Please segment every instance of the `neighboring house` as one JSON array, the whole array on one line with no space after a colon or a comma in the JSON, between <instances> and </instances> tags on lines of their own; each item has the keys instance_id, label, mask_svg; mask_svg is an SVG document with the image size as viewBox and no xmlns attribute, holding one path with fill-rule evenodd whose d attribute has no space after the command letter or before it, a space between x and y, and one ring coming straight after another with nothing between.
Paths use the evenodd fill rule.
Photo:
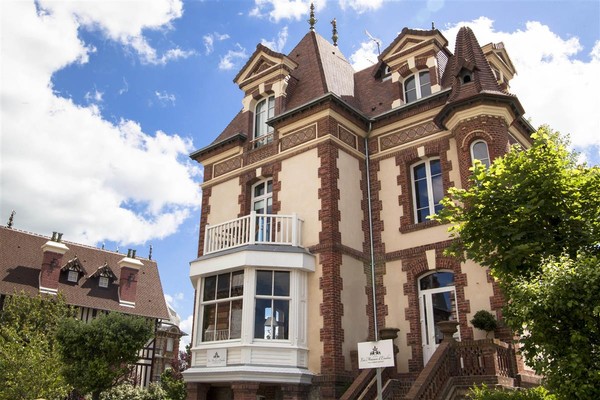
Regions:
<instances>
[{"instance_id":1,"label":"neighboring house","mask_svg":"<svg viewBox=\"0 0 600 400\"><path fill-rule=\"evenodd\" d=\"M22 291L32 297L39 293L51 295L62 294L68 304L76 307L80 319L87 321L104 312L117 312L145 317L153 321L156 327L161 327L162 321L169 321L170 317L164 297L156 261L136 257L135 252L131 251L126 255L89 246L63 241L61 235L54 233L52 238L7 227L0 227L0 309L5 297ZM152 381L153 371L163 359L155 356L155 339L152 339L140 353L140 359L135 367L134 378L137 384L145 386Z\"/></svg>"},{"instance_id":2,"label":"neighboring house","mask_svg":"<svg viewBox=\"0 0 600 400\"><path fill-rule=\"evenodd\" d=\"M396 367L385 370L385 388L388 398L435 398L450 393L460 376L463 384L476 381L515 386L524 382L511 344L511 332L498 328L492 341L468 322L480 308L500 316L503 297L486 270L472 261L460 262L443 254L450 241L447 228L427 218L441 208L439 202L450 187L467 185L473 158L488 164L514 144L530 146L532 129L517 98L508 92L510 80L516 72L502 43L480 46L469 27L459 31L454 52L449 49L447 39L437 30L403 29L372 66L356 73L334 42L325 39L312 28L287 55L275 52L260 44L234 80L242 91L242 109L212 143L190 155L205 167L198 258L191 262L190 276L196 291L191 368L184 372L189 399L321 399L358 398L363 391L373 399L373 371L358 371L357 343L375 339L375 329L398 330ZM442 345L443 332L437 324L444 320L457 321L456 343Z\"/></svg>"},{"instance_id":3,"label":"neighboring house","mask_svg":"<svg viewBox=\"0 0 600 400\"><path fill-rule=\"evenodd\" d=\"M174 309L168 306L168 310L170 317L168 321L162 321L157 328L155 342L155 354L154 359L155 363L153 367L153 381L158 382L162 373L166 370L174 367L173 360L179 360L179 346L181 337L188 335L181 331L179 327L181 321L179 316Z\"/></svg>"}]
</instances>

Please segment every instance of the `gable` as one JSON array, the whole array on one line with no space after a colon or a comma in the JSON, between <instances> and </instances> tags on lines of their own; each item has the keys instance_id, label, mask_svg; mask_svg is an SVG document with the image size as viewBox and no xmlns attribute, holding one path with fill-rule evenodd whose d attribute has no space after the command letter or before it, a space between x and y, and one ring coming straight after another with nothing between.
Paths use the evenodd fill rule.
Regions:
<instances>
[{"instance_id":1,"label":"gable","mask_svg":"<svg viewBox=\"0 0 600 400\"><path fill-rule=\"evenodd\" d=\"M298 65L284 55L273 51L261 44L259 44L247 63L241 69L234 79L234 81L242 89L251 83L265 81L271 77L272 73L280 71L283 66L285 76Z\"/></svg>"},{"instance_id":2,"label":"gable","mask_svg":"<svg viewBox=\"0 0 600 400\"><path fill-rule=\"evenodd\" d=\"M398 36L382 53L379 58L388 65L394 65L399 63L398 59L403 59L410 55L414 55L415 52L419 54L433 50L436 52L446 47L449 43L445 38L437 29L431 30L415 30L404 28Z\"/></svg>"}]
</instances>

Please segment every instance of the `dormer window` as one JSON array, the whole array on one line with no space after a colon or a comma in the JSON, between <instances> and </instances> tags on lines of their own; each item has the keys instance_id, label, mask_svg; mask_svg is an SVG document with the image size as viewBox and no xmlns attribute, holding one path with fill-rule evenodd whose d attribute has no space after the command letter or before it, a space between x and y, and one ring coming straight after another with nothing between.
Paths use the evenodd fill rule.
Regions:
<instances>
[{"instance_id":1,"label":"dormer window","mask_svg":"<svg viewBox=\"0 0 600 400\"><path fill-rule=\"evenodd\" d=\"M258 102L255 108L254 141L254 147L259 147L271 142L273 138L273 128L266 123L266 121L274 116L275 102L273 95Z\"/></svg>"},{"instance_id":2,"label":"dormer window","mask_svg":"<svg viewBox=\"0 0 600 400\"><path fill-rule=\"evenodd\" d=\"M67 278L68 282L72 282L76 283L78 280L79 276L79 272L75 270L70 270L69 269Z\"/></svg>"},{"instance_id":3,"label":"dormer window","mask_svg":"<svg viewBox=\"0 0 600 400\"><path fill-rule=\"evenodd\" d=\"M109 278L108 277L100 276L99 279L98 283L99 287L106 288L108 288L109 280Z\"/></svg>"},{"instance_id":4,"label":"dormer window","mask_svg":"<svg viewBox=\"0 0 600 400\"><path fill-rule=\"evenodd\" d=\"M409 103L421 98L431 95L431 84L430 75L429 71L422 71L411 76L407 78L404 82L404 94L405 102Z\"/></svg>"}]
</instances>

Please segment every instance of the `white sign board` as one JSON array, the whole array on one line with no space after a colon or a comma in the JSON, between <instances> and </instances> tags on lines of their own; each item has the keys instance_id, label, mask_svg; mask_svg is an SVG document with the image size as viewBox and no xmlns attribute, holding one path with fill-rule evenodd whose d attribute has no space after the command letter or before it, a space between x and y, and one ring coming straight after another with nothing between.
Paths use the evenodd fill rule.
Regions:
<instances>
[{"instance_id":1,"label":"white sign board","mask_svg":"<svg viewBox=\"0 0 600 400\"><path fill-rule=\"evenodd\" d=\"M227 365L227 349L207 349L207 367L223 367Z\"/></svg>"},{"instance_id":2,"label":"white sign board","mask_svg":"<svg viewBox=\"0 0 600 400\"><path fill-rule=\"evenodd\" d=\"M393 342L391 338L386 340L383 340L371 342L366 342L358 343L358 349L359 369L375 368L394 367L394 357Z\"/></svg>"}]
</instances>

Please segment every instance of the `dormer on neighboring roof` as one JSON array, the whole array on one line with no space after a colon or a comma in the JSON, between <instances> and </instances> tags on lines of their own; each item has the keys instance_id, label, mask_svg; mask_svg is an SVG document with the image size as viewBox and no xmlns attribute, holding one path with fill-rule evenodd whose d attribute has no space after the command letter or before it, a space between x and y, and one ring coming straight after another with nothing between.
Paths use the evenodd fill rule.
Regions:
<instances>
[{"instance_id":1,"label":"dormer on neighboring roof","mask_svg":"<svg viewBox=\"0 0 600 400\"><path fill-rule=\"evenodd\" d=\"M448 42L444 36L436 29L428 30L417 30L404 28L395 40L383 51L379 57L381 71L377 74L384 79L389 74L393 83L398 83L401 87L399 91L401 97L393 101L392 108L397 107L426 97L441 90L441 78L444 72L448 60L451 54L447 48Z\"/></svg>"},{"instance_id":2,"label":"dormer on neighboring roof","mask_svg":"<svg viewBox=\"0 0 600 400\"><path fill-rule=\"evenodd\" d=\"M66 245L62 243L62 233L53 232L52 238L41 246L43 253L43 259L39 277L39 289L40 293L53 294L57 294L62 261L62 257L69 249Z\"/></svg>"},{"instance_id":3,"label":"dormer on neighboring roof","mask_svg":"<svg viewBox=\"0 0 600 400\"><path fill-rule=\"evenodd\" d=\"M107 262L106 262L97 269L94 273L89 276L89 278L98 278L98 286L102 288L108 288L109 284L117 282L117 277L109 266Z\"/></svg>"},{"instance_id":4,"label":"dormer on neighboring roof","mask_svg":"<svg viewBox=\"0 0 600 400\"><path fill-rule=\"evenodd\" d=\"M86 271L77 256L67 262L61 269L62 272L67 272L67 282L77 283L80 277L86 275Z\"/></svg>"},{"instance_id":5,"label":"dormer on neighboring roof","mask_svg":"<svg viewBox=\"0 0 600 400\"><path fill-rule=\"evenodd\" d=\"M490 65L498 83L503 90L509 91L510 87L509 82L517 72L502 42L497 43L490 43L482 47L482 50L487 60Z\"/></svg>"}]
</instances>

